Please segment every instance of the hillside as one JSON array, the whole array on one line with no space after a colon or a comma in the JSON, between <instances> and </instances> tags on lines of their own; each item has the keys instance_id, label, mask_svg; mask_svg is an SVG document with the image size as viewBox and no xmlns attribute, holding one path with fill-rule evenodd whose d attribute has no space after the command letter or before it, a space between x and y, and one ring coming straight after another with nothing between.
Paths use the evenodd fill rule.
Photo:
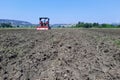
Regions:
<instances>
[{"instance_id":1,"label":"hillside","mask_svg":"<svg viewBox=\"0 0 120 80\"><path fill-rule=\"evenodd\" d=\"M10 23L14 26L19 26L17 25L22 26L32 26L33 24L29 22L25 21L16 20L4 19L0 19L0 23Z\"/></svg>"}]
</instances>

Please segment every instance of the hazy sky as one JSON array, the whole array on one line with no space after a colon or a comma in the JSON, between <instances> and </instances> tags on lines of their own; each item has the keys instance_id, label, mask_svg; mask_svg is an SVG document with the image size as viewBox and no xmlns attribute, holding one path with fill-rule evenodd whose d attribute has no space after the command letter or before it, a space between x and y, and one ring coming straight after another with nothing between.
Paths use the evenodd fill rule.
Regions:
<instances>
[{"instance_id":1,"label":"hazy sky","mask_svg":"<svg viewBox=\"0 0 120 80\"><path fill-rule=\"evenodd\" d=\"M44 16L50 17L52 25L54 23L77 23L78 21L91 22L109 23L120 22L120 0L0 0L0 19L12 19L28 21L32 23L38 23L39 19L39 17Z\"/></svg>"}]
</instances>

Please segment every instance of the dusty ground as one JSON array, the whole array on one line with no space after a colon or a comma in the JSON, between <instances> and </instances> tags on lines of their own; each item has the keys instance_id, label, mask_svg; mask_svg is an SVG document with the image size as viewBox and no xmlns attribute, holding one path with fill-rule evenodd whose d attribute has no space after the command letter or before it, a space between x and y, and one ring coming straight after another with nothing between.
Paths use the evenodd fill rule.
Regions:
<instances>
[{"instance_id":1,"label":"dusty ground","mask_svg":"<svg viewBox=\"0 0 120 80\"><path fill-rule=\"evenodd\" d=\"M0 80L120 80L120 30L114 29L55 29L47 31L25 30L20 29L18 30L0 30Z\"/></svg>"}]
</instances>

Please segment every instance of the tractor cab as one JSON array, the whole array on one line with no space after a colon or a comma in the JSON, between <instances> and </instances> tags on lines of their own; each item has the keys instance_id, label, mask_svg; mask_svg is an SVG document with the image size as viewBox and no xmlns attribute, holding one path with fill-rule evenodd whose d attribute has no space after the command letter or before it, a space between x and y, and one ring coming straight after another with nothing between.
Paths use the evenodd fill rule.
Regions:
<instances>
[{"instance_id":1,"label":"tractor cab","mask_svg":"<svg viewBox=\"0 0 120 80\"><path fill-rule=\"evenodd\" d=\"M50 28L49 21L50 19L46 17L42 17L38 20L40 20L39 25L37 28L37 30L49 30Z\"/></svg>"}]
</instances>

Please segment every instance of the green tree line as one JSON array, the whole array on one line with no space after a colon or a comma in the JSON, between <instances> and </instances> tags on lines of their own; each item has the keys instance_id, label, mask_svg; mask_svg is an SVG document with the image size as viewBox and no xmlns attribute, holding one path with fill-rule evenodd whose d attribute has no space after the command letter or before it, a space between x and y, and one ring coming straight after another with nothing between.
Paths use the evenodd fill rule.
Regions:
<instances>
[{"instance_id":1,"label":"green tree line","mask_svg":"<svg viewBox=\"0 0 120 80\"><path fill-rule=\"evenodd\" d=\"M10 24L12 23L0 23L0 28L12 28L15 27Z\"/></svg>"},{"instance_id":2,"label":"green tree line","mask_svg":"<svg viewBox=\"0 0 120 80\"><path fill-rule=\"evenodd\" d=\"M20 26L18 25L14 26L10 23L0 23L0 28L34 28L36 26Z\"/></svg>"},{"instance_id":3,"label":"green tree line","mask_svg":"<svg viewBox=\"0 0 120 80\"><path fill-rule=\"evenodd\" d=\"M76 24L77 25L73 27L78 28L120 28L120 25L115 25L109 24L103 23L105 24L93 23L89 23L79 22Z\"/></svg>"}]
</instances>

